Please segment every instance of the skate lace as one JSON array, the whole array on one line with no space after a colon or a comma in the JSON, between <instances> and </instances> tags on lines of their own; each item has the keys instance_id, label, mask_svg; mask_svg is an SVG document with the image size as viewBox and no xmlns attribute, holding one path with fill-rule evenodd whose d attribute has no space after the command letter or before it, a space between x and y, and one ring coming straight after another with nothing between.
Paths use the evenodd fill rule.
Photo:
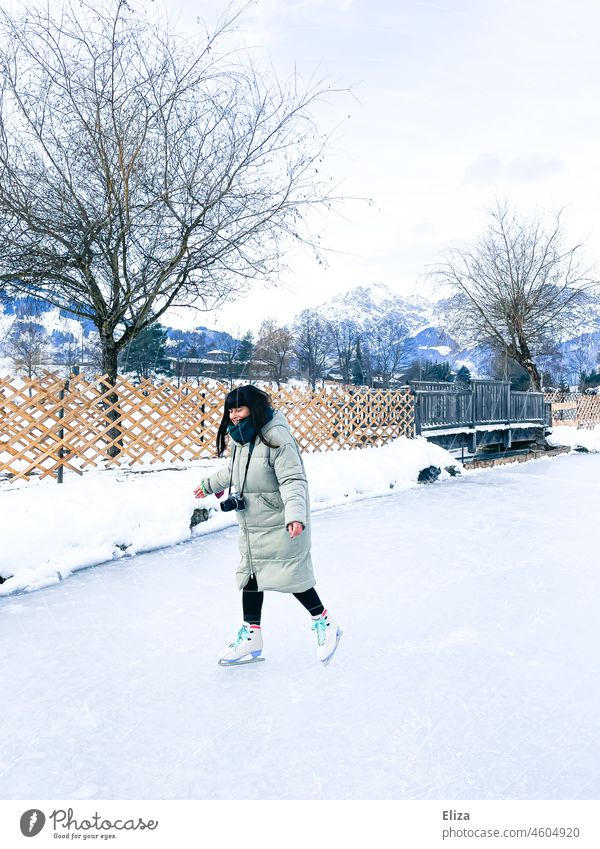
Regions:
<instances>
[{"instance_id":1,"label":"skate lace","mask_svg":"<svg viewBox=\"0 0 600 849\"><path fill-rule=\"evenodd\" d=\"M323 645L326 639L327 623L326 619L319 619L315 620L312 626L312 630L316 631L318 643L318 645Z\"/></svg>"},{"instance_id":2,"label":"skate lace","mask_svg":"<svg viewBox=\"0 0 600 849\"><path fill-rule=\"evenodd\" d=\"M237 637L234 643L230 644L230 648L237 648L242 641L248 638L250 633L248 628L244 624L238 632Z\"/></svg>"}]
</instances>

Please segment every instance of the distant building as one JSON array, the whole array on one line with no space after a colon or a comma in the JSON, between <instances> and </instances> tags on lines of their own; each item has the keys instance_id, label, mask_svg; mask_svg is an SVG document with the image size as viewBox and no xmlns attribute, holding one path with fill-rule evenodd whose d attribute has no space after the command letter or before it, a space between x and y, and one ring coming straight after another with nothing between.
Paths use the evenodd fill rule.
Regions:
<instances>
[{"instance_id":1,"label":"distant building","mask_svg":"<svg viewBox=\"0 0 600 849\"><path fill-rule=\"evenodd\" d=\"M228 379L248 375L249 363L242 363L232 360L232 353L219 349L214 349L206 352L202 357L169 357L169 364L175 378L184 379L199 377L218 379Z\"/></svg>"}]
</instances>

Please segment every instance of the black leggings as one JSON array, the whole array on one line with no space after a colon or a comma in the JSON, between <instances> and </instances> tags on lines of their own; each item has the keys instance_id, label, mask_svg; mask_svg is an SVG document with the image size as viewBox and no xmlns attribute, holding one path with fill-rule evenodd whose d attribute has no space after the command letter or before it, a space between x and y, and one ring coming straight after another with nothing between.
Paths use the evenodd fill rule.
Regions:
<instances>
[{"instance_id":1,"label":"black leggings","mask_svg":"<svg viewBox=\"0 0 600 849\"><path fill-rule=\"evenodd\" d=\"M257 583L255 576L252 576L242 590L242 600L244 621L250 624L260 625L261 619L261 613L264 596L264 591L258 591ZM292 593L313 616L317 616L324 612L324 608L314 587L313 587L301 593Z\"/></svg>"}]
</instances>

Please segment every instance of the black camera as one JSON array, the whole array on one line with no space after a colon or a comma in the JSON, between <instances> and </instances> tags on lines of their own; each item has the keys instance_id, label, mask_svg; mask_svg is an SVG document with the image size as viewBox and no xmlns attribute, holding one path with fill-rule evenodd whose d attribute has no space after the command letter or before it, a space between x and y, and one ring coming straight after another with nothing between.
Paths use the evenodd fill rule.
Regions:
<instances>
[{"instance_id":1,"label":"black camera","mask_svg":"<svg viewBox=\"0 0 600 849\"><path fill-rule=\"evenodd\" d=\"M243 493L231 493L225 500L220 503L220 509L225 512L228 512L233 510L240 511L245 510L245 499Z\"/></svg>"}]
</instances>

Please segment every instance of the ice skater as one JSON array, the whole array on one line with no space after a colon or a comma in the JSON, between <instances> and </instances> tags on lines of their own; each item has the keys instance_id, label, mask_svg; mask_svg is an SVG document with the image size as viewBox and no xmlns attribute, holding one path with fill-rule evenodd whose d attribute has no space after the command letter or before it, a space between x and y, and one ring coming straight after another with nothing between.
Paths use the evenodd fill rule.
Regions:
<instances>
[{"instance_id":1,"label":"ice skater","mask_svg":"<svg viewBox=\"0 0 600 849\"><path fill-rule=\"evenodd\" d=\"M226 397L223 416L216 438L217 455L224 456L228 435L232 441L230 464L200 482L194 493L198 499L228 489L227 497L220 503L222 511L234 510L240 527L239 543L241 558L236 577L238 586L242 591L243 623L234 641L220 654L220 665L236 665L260 660L263 647L261 620L264 591L292 593L310 614L317 641L317 657L324 664L328 664L333 656L342 633L335 621L324 607L316 591L311 558L310 508L307 480L300 451L284 415L272 407L269 395L252 385L232 389Z\"/></svg>"}]
</instances>

